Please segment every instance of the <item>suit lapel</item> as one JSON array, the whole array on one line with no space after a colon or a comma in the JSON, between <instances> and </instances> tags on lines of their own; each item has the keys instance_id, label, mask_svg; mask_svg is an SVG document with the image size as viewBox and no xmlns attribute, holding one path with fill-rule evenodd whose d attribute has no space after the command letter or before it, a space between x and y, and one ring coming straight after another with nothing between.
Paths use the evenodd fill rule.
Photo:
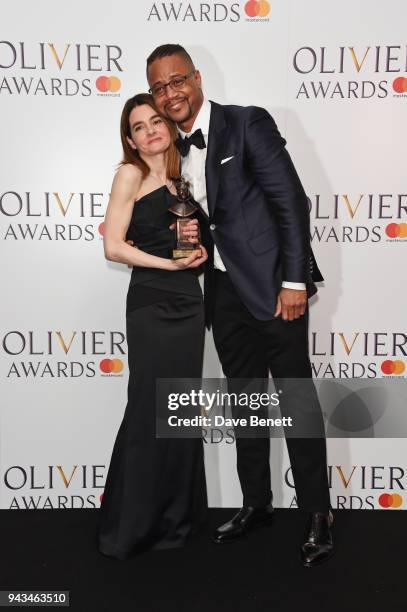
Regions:
<instances>
[{"instance_id":1,"label":"suit lapel","mask_svg":"<svg viewBox=\"0 0 407 612\"><path fill-rule=\"evenodd\" d=\"M219 174L220 163L225 149L226 137L228 130L228 126L225 119L222 106L214 102L210 101L211 105L210 123L208 137L208 148L205 168L208 209L211 216L212 216L216 205L216 201L219 184L220 172Z\"/></svg>"}]
</instances>

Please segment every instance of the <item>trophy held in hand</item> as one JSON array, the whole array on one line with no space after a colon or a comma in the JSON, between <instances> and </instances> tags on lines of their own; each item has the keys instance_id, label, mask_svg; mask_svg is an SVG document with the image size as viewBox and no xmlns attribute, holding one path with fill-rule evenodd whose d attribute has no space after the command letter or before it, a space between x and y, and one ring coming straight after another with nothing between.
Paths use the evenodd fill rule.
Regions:
<instances>
[{"instance_id":1,"label":"trophy held in hand","mask_svg":"<svg viewBox=\"0 0 407 612\"><path fill-rule=\"evenodd\" d=\"M189 190L189 184L183 176L172 179L176 189L178 202L169 208L169 211L176 215L176 247L173 251L173 259L178 259L188 257L195 251L199 251L199 257L202 253L198 246L189 242L188 238L183 236L183 227L189 222L190 218L198 208L192 202L192 196ZM200 233L198 228L198 243L200 243Z\"/></svg>"}]
</instances>

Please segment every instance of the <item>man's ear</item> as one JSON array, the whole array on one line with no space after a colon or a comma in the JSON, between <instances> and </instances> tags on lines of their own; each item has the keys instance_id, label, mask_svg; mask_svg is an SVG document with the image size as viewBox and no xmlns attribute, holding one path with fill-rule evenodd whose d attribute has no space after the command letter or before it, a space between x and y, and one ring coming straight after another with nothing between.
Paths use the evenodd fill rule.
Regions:
<instances>
[{"instance_id":1,"label":"man's ear","mask_svg":"<svg viewBox=\"0 0 407 612\"><path fill-rule=\"evenodd\" d=\"M132 149L137 150L137 148L134 143L132 139L128 137L126 137L126 138L128 142L128 143Z\"/></svg>"},{"instance_id":2,"label":"man's ear","mask_svg":"<svg viewBox=\"0 0 407 612\"><path fill-rule=\"evenodd\" d=\"M202 81L201 76L199 70L196 70L194 77L195 80L200 88L201 88L202 84Z\"/></svg>"}]
</instances>

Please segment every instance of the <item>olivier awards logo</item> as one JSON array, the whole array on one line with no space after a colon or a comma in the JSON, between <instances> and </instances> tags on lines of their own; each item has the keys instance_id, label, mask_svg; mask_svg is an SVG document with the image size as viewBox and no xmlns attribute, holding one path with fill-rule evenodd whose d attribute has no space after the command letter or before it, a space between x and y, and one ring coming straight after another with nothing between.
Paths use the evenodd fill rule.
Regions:
<instances>
[{"instance_id":1,"label":"olivier awards logo","mask_svg":"<svg viewBox=\"0 0 407 612\"><path fill-rule=\"evenodd\" d=\"M5 490L11 497L8 503L8 509L54 509L95 508L100 507L101 496L98 491L103 487L105 465L85 465L72 466L52 465L43 466L35 465L13 465L6 468L3 473L2 480Z\"/></svg>"},{"instance_id":2,"label":"olivier awards logo","mask_svg":"<svg viewBox=\"0 0 407 612\"><path fill-rule=\"evenodd\" d=\"M17 42L3 39L0 43L0 95L23 95L63 97L88 97L94 95L109 97L115 97L120 96L121 81L119 77L110 73L123 73L121 61L122 55L122 50L118 45L102 44L67 43L41 42Z\"/></svg>"},{"instance_id":3,"label":"olivier awards logo","mask_svg":"<svg viewBox=\"0 0 407 612\"><path fill-rule=\"evenodd\" d=\"M109 194L94 192L76 192L64 193L56 191L37 194L28 191L22 192L6 191L0 194L0 217L4 218L5 223L1 223L0 239L16 242L23 241L74 241L94 241L100 234L100 219L104 218L108 200Z\"/></svg>"},{"instance_id":4,"label":"olivier awards logo","mask_svg":"<svg viewBox=\"0 0 407 612\"><path fill-rule=\"evenodd\" d=\"M8 361L5 372L5 377L13 380L28 379L85 379L94 378L98 375L105 378L122 377L125 364L121 356L125 356L125 333L118 331L100 331L90 330L72 331L68 333L60 331L30 331L18 329L5 332L1 340L2 352Z\"/></svg>"},{"instance_id":5,"label":"olivier awards logo","mask_svg":"<svg viewBox=\"0 0 407 612\"><path fill-rule=\"evenodd\" d=\"M406 373L407 355L407 333L401 332L361 331L333 331L326 333L313 331L310 335L310 353L313 378L382 378L387 377L404 378Z\"/></svg>"},{"instance_id":6,"label":"olivier awards logo","mask_svg":"<svg viewBox=\"0 0 407 612\"><path fill-rule=\"evenodd\" d=\"M406 472L403 467L392 465L383 466L373 465L354 465L350 466L336 465L328 465L328 481L331 492L331 499L332 507L338 509L403 509L406 504L403 495L407 484ZM294 485L291 468L288 468L285 473L285 484L289 489L294 490ZM297 500L294 494L289 507L297 507Z\"/></svg>"},{"instance_id":7,"label":"olivier awards logo","mask_svg":"<svg viewBox=\"0 0 407 612\"><path fill-rule=\"evenodd\" d=\"M407 218L407 193L366 193L352 194L348 193L334 194L327 197L317 193L309 202L311 221L311 241L321 243L341 243L349 245L359 243L378 243L387 242L396 244L398 243L407 242L407 223L402 220Z\"/></svg>"},{"instance_id":8,"label":"olivier awards logo","mask_svg":"<svg viewBox=\"0 0 407 612\"><path fill-rule=\"evenodd\" d=\"M247 0L240 3L235 1L230 0L188 3L180 2L167 1L161 2L154 2L149 6L146 17L146 21L165 22L177 22L190 24L195 23L216 23L220 22L235 23L243 19L249 22L268 22L271 8L270 3L266 0Z\"/></svg>"},{"instance_id":9,"label":"olivier awards logo","mask_svg":"<svg viewBox=\"0 0 407 612\"><path fill-rule=\"evenodd\" d=\"M299 77L294 86L293 97L298 100L319 100L324 101L382 99L390 97L401 98L407 98L407 76L396 73L407 73L407 45L393 45L372 44L372 46L323 46L319 47L303 46L295 50L292 59L293 71Z\"/></svg>"}]
</instances>

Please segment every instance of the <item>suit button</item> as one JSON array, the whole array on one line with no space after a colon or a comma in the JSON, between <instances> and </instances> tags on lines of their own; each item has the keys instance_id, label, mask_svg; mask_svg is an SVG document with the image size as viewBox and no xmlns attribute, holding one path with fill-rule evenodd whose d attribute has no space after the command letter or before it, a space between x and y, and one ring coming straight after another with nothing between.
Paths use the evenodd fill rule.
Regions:
<instances>
[{"instance_id":1,"label":"suit button","mask_svg":"<svg viewBox=\"0 0 407 612\"><path fill-rule=\"evenodd\" d=\"M216 229L216 225L214 224L210 224L210 230L212 230L212 231Z\"/></svg>"}]
</instances>

